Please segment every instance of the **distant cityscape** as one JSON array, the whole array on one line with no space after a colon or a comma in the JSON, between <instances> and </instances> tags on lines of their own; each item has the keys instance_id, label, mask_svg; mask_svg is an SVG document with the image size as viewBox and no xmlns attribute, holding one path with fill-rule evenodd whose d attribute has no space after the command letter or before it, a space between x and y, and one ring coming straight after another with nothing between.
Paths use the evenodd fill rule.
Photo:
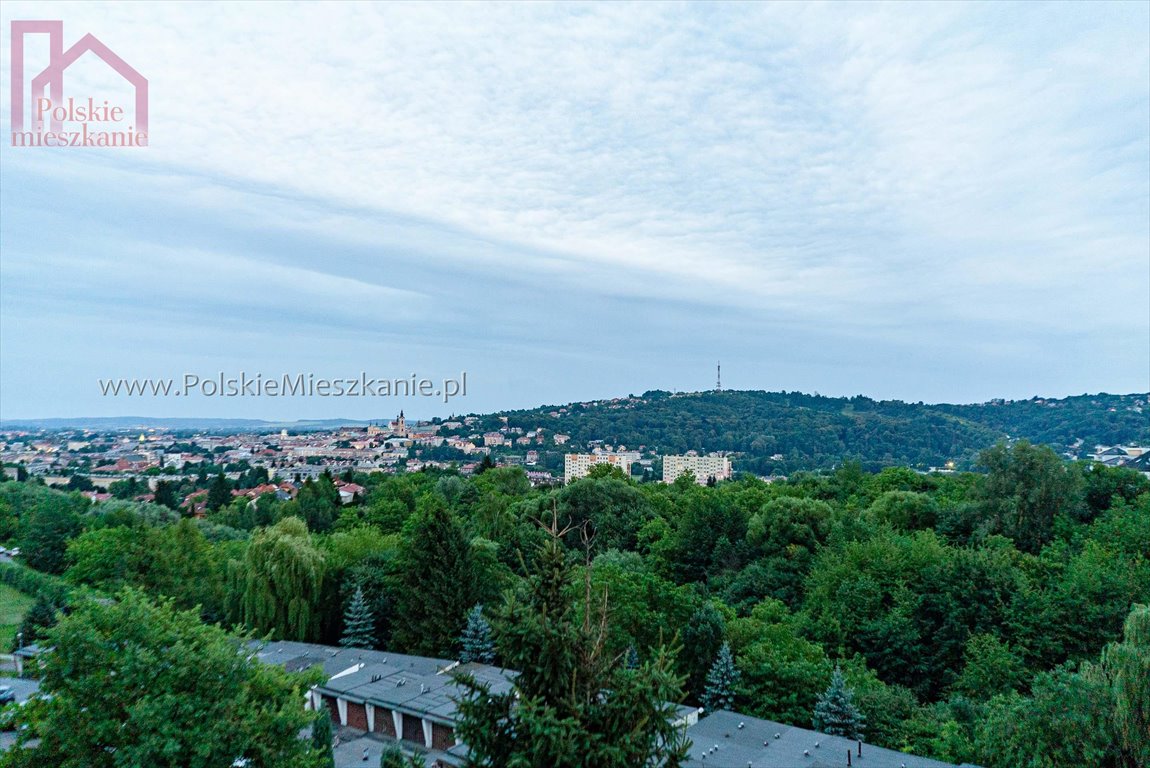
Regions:
<instances>
[{"instance_id":1,"label":"distant cityscape","mask_svg":"<svg viewBox=\"0 0 1150 768\"><path fill-rule=\"evenodd\" d=\"M571 445L569 434L509 427L483 432L471 431L480 418L471 416L448 420L409 421L402 410L394 420L362 426L345 426L331 430L294 432L285 428L273 433L193 434L162 428L150 428L138 433L78 429L0 432L0 459L9 478L24 474L42 479L46 485L77 488L93 502L112 498L108 490L113 483L129 478L145 481L153 491L158 480L195 477L206 466L219 467L230 481L253 469L266 470L269 483L232 492L254 498L267 492L294 496L295 485L326 473L349 476L349 472L417 472L425 468L455 469L466 476L475 473L485 459L492 466L522 466L532 485L553 485L585 477L597 465L615 466L624 476L670 483L688 474L700 485L731 479L733 471L730 456L689 451L682 455L660 455L652 449L635 449L593 440L582 446ZM335 481L343 503L351 503L364 490L353 482ZM562 457L562 473L541 467L541 454L549 449ZM204 489L184 499L181 505L202 513ZM150 494L139 494L136 500L151 501Z\"/></svg>"},{"instance_id":2,"label":"distant cityscape","mask_svg":"<svg viewBox=\"0 0 1150 768\"><path fill-rule=\"evenodd\" d=\"M40 478L47 485L76 489L93 501L109 500L111 484L130 478L145 482L151 491L161 479L194 478L210 465L233 481L252 469L265 470L269 482L232 491L255 499L265 492L292 499L300 483L327 474L350 479L335 481L344 505L356 501L364 489L350 480L352 473L417 472L425 468L453 469L470 476L482 466L521 466L532 486L565 484L585 476L596 466L607 465L636 480L669 483L688 474L701 486L732 478L736 467L729 452L688 452L663 455L648 446L614 445L597 438L575 445L570 435L540 427L529 429L508 425L477 432L482 416L411 421L401 411L394 420L311 431L282 429L277 432L198 433L155 426L141 431L82 429L0 431L0 459L7 477L25 475ZM1150 449L1136 445L1096 446L1085 457L1111 467L1128 467L1150 475ZM181 501L181 506L203 515L206 490L198 490ZM953 471L953 464L930 469L944 474ZM780 475L759 476L768 481L786 478ZM151 493L142 493L135 500L150 501Z\"/></svg>"}]
</instances>

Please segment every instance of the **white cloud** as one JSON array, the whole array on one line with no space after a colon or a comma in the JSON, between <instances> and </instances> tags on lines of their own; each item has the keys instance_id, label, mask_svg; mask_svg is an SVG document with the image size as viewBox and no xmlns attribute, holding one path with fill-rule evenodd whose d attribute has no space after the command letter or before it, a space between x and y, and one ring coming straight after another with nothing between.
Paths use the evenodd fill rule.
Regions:
<instances>
[{"instance_id":1,"label":"white cloud","mask_svg":"<svg viewBox=\"0 0 1150 768\"><path fill-rule=\"evenodd\" d=\"M390 266L443 283L397 321L422 322L442 311L455 322L507 328L493 344L514 340L525 309L499 311L459 300L470 280L487 285L503 276L552 306L566 306L560 294L624 301L662 301L665 316L709 307L749 331L808 322L840 337L937 345L985 326L1034 328L1046 345L1075 345L1070 333L1110 334L1115 305L1146 316L1150 218L1150 31L1146 7L1138 5L745 5L305 4L301 5L85 4L47 6L65 22L66 43L92 31L150 79L152 147L142 152L74 156L0 148L5 164L34 176L134 179L172 206L200 210L204 223L245 215L252 229L348 246L349 254L276 253L241 242L230 246L143 242L165 274L179 276L170 299L193 301L207 267L218 285L249 284L257 272L301 306L348 294L370 303ZM1130 382L1144 377L1145 351L1133 359L1100 361L1100 375ZM43 254L6 248L4 274L36 273ZM9 2L1 20L44 16L45 5ZM540 326L541 342L569 343L566 320ZM84 66L74 87L94 87L101 70ZM342 328L351 309L334 307L329 322ZM634 317L635 328L658 334L644 317ZM63 200L58 223L74 215ZM114 284L92 287L118 297Z\"/></svg>"}]
</instances>

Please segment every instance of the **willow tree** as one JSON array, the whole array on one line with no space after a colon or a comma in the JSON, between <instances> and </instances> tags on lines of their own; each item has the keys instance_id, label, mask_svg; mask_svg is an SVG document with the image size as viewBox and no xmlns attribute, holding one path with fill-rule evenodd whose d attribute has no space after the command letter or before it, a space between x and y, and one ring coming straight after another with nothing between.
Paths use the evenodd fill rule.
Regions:
<instances>
[{"instance_id":1,"label":"willow tree","mask_svg":"<svg viewBox=\"0 0 1150 768\"><path fill-rule=\"evenodd\" d=\"M312 641L318 638L321 614L319 606L325 569L324 555L311 541L306 524L298 518L288 517L273 526L256 532L247 550L238 581L242 588L239 604L242 621L259 632L271 632L276 639Z\"/></svg>"},{"instance_id":2,"label":"willow tree","mask_svg":"<svg viewBox=\"0 0 1150 768\"><path fill-rule=\"evenodd\" d=\"M1099 669L1112 691L1114 706L1112 719L1123 766L1150 766L1150 606L1136 605L1125 622L1123 642L1109 644L1103 652Z\"/></svg>"}]
</instances>

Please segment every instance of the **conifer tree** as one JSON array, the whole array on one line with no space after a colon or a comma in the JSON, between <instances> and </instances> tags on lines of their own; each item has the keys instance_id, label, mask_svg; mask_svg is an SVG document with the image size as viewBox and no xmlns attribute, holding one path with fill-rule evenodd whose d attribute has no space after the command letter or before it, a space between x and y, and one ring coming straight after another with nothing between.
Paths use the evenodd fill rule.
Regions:
<instances>
[{"instance_id":1,"label":"conifer tree","mask_svg":"<svg viewBox=\"0 0 1150 768\"><path fill-rule=\"evenodd\" d=\"M482 605L476 605L468 614L467 623L460 641L462 649L459 659L461 663L467 663L474 662L486 664L492 664L495 659L495 650L492 638L490 625L483 615Z\"/></svg>"},{"instance_id":2,"label":"conifer tree","mask_svg":"<svg viewBox=\"0 0 1150 768\"><path fill-rule=\"evenodd\" d=\"M632 670L637 669L640 665L639 657L636 649L634 645L628 647L626 659L626 668Z\"/></svg>"},{"instance_id":3,"label":"conifer tree","mask_svg":"<svg viewBox=\"0 0 1150 768\"><path fill-rule=\"evenodd\" d=\"M222 471L213 479L209 488L206 503L208 510L215 511L229 504L232 500L231 491L231 486Z\"/></svg>"},{"instance_id":4,"label":"conifer tree","mask_svg":"<svg viewBox=\"0 0 1150 768\"><path fill-rule=\"evenodd\" d=\"M735 663L733 654L728 643L724 642L706 678L706 685L702 698L702 704L708 713L723 710L733 710L735 701L735 688L740 678L740 673Z\"/></svg>"},{"instance_id":5,"label":"conifer tree","mask_svg":"<svg viewBox=\"0 0 1150 768\"><path fill-rule=\"evenodd\" d=\"M396 615L404 618L396 626L394 638L401 651L441 657L450 653L466 622L468 611L480 601L477 565L470 541L461 523L447 508L441 497L427 493L418 503L416 514L405 524L404 537L399 549L396 578Z\"/></svg>"},{"instance_id":6,"label":"conifer tree","mask_svg":"<svg viewBox=\"0 0 1150 768\"><path fill-rule=\"evenodd\" d=\"M681 696L681 680L673 673L673 653L661 650L638 669L631 670L604 646L608 612L607 603L592 595L589 581L574 591L574 570L560 541L564 534L553 521L549 538L532 564L530 577L509 599L493 623L493 632L502 661L519 672L510 691L498 692L467 674L457 677L466 692L459 705L457 732L469 749L469 764L475 768L499 768L510 765L546 766L550 768L634 768L678 768L686 755L682 730L673 724L674 703ZM578 606L572 596L577 590L584 595Z\"/></svg>"},{"instance_id":7,"label":"conifer tree","mask_svg":"<svg viewBox=\"0 0 1150 768\"><path fill-rule=\"evenodd\" d=\"M704 689L706 676L722 645L725 631L725 625L723 617L712 602L708 601L695 610L681 634L683 649L680 659L681 667L687 674L687 691L699 696Z\"/></svg>"},{"instance_id":8,"label":"conifer tree","mask_svg":"<svg viewBox=\"0 0 1150 768\"><path fill-rule=\"evenodd\" d=\"M13 640L13 651L20 645L26 646L39 642L44 636L46 631L55 625L57 620L57 606L41 594L25 615Z\"/></svg>"},{"instance_id":9,"label":"conifer tree","mask_svg":"<svg viewBox=\"0 0 1150 768\"><path fill-rule=\"evenodd\" d=\"M840 666L835 667L831 683L827 690L819 696L814 711L813 724L816 730L832 735L841 736L852 739L861 739L865 722L862 714L853 702L854 691L846 685Z\"/></svg>"},{"instance_id":10,"label":"conifer tree","mask_svg":"<svg viewBox=\"0 0 1150 768\"><path fill-rule=\"evenodd\" d=\"M373 634L375 621L370 605L364 595L362 587L357 587L345 611L344 618L344 630L340 642L341 646L351 648L372 649L375 643Z\"/></svg>"},{"instance_id":11,"label":"conifer tree","mask_svg":"<svg viewBox=\"0 0 1150 768\"><path fill-rule=\"evenodd\" d=\"M161 480L157 482L154 493L154 503L165 506L171 509L177 509L179 505L178 499L176 497L175 490L171 482L166 480Z\"/></svg>"}]
</instances>

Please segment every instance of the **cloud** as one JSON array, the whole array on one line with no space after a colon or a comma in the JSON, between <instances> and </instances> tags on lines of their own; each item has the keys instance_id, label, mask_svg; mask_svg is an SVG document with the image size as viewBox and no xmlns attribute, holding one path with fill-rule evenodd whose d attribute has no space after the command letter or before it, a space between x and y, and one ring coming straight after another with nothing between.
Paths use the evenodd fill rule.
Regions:
<instances>
[{"instance_id":1,"label":"cloud","mask_svg":"<svg viewBox=\"0 0 1150 768\"><path fill-rule=\"evenodd\" d=\"M345 349L337 339L403 338L408 357L441 360L446 349L486 351L493 364L555 367L539 380L490 395L491 405L559 399L549 392L665 384L681 365L722 355L748 372L748 385L852 392L864 380L874 395L957 399L1145 387L1150 360L1150 177L1150 19L1146 6L1004 5L568 5L301 4L270 15L258 7L170 3L55 5L69 41L90 30L151 80L151 148L138 152L0 151L6 188L0 269L5 341L46 311L81 318L101 311L121 331L144 318L164 325L193 359L203 347L193 327L212 328L221 355L294 332ZM36 387L5 370L5 408L22 409ZM68 84L79 92L101 86L101 69L85 64ZM6 2L1 21L43 16L43 6ZM1032 363L1052 355L1077 363L1038 373ZM1114 308L1121 308L1126 344L1115 342ZM60 354L81 362L88 353L63 341Z\"/></svg>"}]
</instances>

